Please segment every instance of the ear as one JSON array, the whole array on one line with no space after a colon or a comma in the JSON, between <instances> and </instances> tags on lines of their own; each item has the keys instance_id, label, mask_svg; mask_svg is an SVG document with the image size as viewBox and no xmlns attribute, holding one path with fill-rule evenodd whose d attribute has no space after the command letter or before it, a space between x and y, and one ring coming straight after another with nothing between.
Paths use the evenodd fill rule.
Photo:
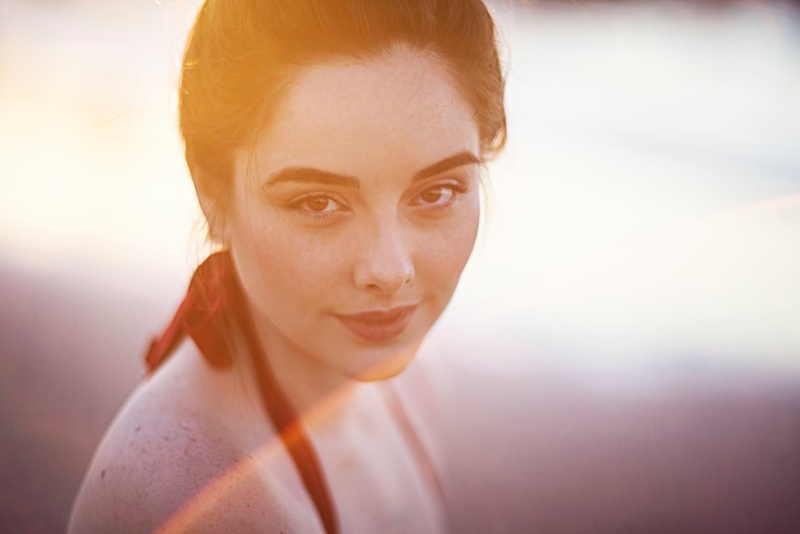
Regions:
<instances>
[{"instance_id":1,"label":"ear","mask_svg":"<svg viewBox=\"0 0 800 534\"><path fill-rule=\"evenodd\" d=\"M216 177L211 176L198 165L189 165L192 179L200 206L208 225L211 238L221 242L227 245L229 232L227 226L225 188Z\"/></svg>"}]
</instances>

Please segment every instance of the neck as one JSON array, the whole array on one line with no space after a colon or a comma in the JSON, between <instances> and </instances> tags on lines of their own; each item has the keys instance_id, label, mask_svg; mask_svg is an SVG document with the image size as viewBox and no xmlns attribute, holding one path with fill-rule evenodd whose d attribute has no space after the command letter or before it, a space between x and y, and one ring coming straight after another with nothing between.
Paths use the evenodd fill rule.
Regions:
<instances>
[{"instance_id":1,"label":"neck","mask_svg":"<svg viewBox=\"0 0 800 534\"><path fill-rule=\"evenodd\" d=\"M359 387L359 382L326 366L291 342L267 321L254 315L255 337L260 349L254 357L261 358L264 366L275 382L274 386L282 392L295 414L312 424L331 419L336 419L338 415L346 410L355 392Z\"/></svg>"}]
</instances>

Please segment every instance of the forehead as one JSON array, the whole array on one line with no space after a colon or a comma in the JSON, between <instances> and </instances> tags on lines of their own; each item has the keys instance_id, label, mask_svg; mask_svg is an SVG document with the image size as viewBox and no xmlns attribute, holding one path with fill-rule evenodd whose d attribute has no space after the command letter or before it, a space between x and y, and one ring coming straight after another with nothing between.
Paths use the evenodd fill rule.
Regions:
<instances>
[{"instance_id":1,"label":"forehead","mask_svg":"<svg viewBox=\"0 0 800 534\"><path fill-rule=\"evenodd\" d=\"M276 111L270 125L260 134L256 149L259 169L270 171L288 165L313 165L331 171L366 177L377 172L385 173L388 165L395 173L411 175L419 169L455 153L467 150L479 155L478 127L474 118L475 112L460 94L452 78L438 59L404 47L397 47L388 53L366 61L344 59L304 68Z\"/></svg>"}]
</instances>

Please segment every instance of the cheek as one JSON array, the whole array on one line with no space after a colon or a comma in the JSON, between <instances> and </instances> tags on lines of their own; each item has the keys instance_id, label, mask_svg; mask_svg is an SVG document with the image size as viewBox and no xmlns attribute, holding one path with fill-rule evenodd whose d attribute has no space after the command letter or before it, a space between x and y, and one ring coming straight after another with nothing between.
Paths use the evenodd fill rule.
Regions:
<instances>
[{"instance_id":1,"label":"cheek","mask_svg":"<svg viewBox=\"0 0 800 534\"><path fill-rule=\"evenodd\" d=\"M277 308L286 310L291 308L308 312L321 303L343 296L341 292L350 290L353 262L360 250L357 232L320 232L310 235L291 225L276 212L268 211L240 218L236 221L234 238L231 243L242 284L258 308L266 312ZM421 230L415 235L413 260L417 276L417 283L426 286L424 290L441 295L440 299L449 299L470 256L476 239L480 215L479 196L475 193L464 200L457 212L447 221Z\"/></svg>"},{"instance_id":2,"label":"cheek","mask_svg":"<svg viewBox=\"0 0 800 534\"><path fill-rule=\"evenodd\" d=\"M341 266L336 264L337 254L329 244L300 234L278 215L272 214L264 217L240 221L231 247L244 289L257 307L264 311L279 309L306 309L335 287L334 281L341 276Z\"/></svg>"},{"instance_id":3,"label":"cheek","mask_svg":"<svg viewBox=\"0 0 800 534\"><path fill-rule=\"evenodd\" d=\"M459 217L454 218L443 231L437 233L435 241L430 242L421 252L420 258L427 267L426 271L433 273L435 278L434 282L438 288L449 293L454 291L463 270L472 252L476 239L480 216L479 202L476 198L469 202L459 214Z\"/></svg>"}]
</instances>

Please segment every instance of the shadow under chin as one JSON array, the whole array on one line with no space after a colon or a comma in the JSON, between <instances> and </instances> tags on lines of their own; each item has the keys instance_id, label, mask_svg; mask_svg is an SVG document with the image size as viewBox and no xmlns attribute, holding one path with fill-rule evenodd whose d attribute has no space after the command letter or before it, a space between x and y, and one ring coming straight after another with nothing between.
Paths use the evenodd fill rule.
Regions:
<instances>
[{"instance_id":1,"label":"shadow under chin","mask_svg":"<svg viewBox=\"0 0 800 534\"><path fill-rule=\"evenodd\" d=\"M380 358L380 360L363 371L352 376L353 379L362 382L374 382L391 379L399 375L412 363L416 356L419 349L420 343L417 343L412 346L402 346L393 350L389 349L388 354Z\"/></svg>"}]
</instances>

